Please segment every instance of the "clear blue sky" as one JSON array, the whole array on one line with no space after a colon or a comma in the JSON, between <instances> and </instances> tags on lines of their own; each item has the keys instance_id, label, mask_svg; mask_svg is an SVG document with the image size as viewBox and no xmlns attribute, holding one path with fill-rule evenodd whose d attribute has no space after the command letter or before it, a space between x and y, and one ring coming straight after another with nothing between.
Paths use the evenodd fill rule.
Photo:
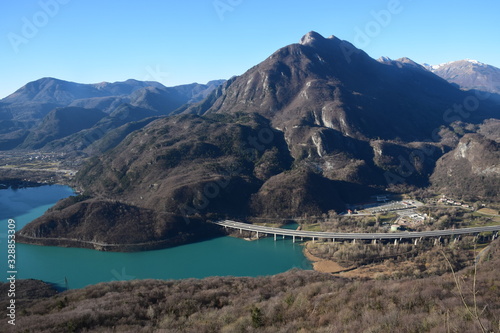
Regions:
<instances>
[{"instance_id":1,"label":"clear blue sky","mask_svg":"<svg viewBox=\"0 0 500 333\"><path fill-rule=\"evenodd\" d=\"M143 0L139 1L113 0L32 0L6 1L0 3L0 98L4 97L30 81L49 76L76 82L89 83L122 81L130 78L156 80L168 86L219 79L241 74L264 59L280 47L297 42L307 31L314 30L325 36L333 35L352 42L373 57L388 56L392 58L408 57L417 62L435 64L467 58L474 59L500 67L500 2L496 0L471 1L451 0L381 0L359 1L337 0L280 1L258 0ZM377 21L373 13L382 13Z\"/></svg>"}]
</instances>

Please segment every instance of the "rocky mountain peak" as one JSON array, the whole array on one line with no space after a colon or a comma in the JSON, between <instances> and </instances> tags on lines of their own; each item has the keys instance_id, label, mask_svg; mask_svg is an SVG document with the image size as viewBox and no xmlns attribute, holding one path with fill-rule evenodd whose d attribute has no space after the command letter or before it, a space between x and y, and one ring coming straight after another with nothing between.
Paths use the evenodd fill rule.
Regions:
<instances>
[{"instance_id":1,"label":"rocky mountain peak","mask_svg":"<svg viewBox=\"0 0 500 333\"><path fill-rule=\"evenodd\" d=\"M427 68L417 63L411 59L407 57L403 57L395 60L385 56L381 56L377 61L384 64L397 66L399 68L404 68L402 67L408 68L423 69Z\"/></svg>"},{"instance_id":2,"label":"rocky mountain peak","mask_svg":"<svg viewBox=\"0 0 500 333\"><path fill-rule=\"evenodd\" d=\"M310 45L314 43L315 42L321 42L325 41L325 38L321 35L318 33L314 31L311 31L309 32L301 38L300 43L302 45Z\"/></svg>"}]
</instances>

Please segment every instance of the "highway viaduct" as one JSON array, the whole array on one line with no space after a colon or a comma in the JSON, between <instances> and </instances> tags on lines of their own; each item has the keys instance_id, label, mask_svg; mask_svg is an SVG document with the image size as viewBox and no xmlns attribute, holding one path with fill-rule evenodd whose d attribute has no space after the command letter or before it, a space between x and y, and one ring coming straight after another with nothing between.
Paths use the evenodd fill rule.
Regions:
<instances>
[{"instance_id":1,"label":"highway viaduct","mask_svg":"<svg viewBox=\"0 0 500 333\"><path fill-rule=\"evenodd\" d=\"M258 238L259 234L274 235L274 241L281 235L283 239L287 236L292 237L294 243L299 237L302 241L305 238L313 240L331 240L335 242L337 240L350 240L354 242L357 240L364 241L368 240L376 243L379 241L392 241L396 244L403 240L412 240L416 245L420 239L434 238L436 243L443 237L451 236L470 235L477 235L484 232L493 232L493 240L497 237L500 230L500 225L468 228L429 231L415 232L368 233L347 233L325 232L294 230L269 227L262 226L228 220L214 221L210 222L220 226L237 230L241 233L244 231L256 232Z\"/></svg>"}]
</instances>

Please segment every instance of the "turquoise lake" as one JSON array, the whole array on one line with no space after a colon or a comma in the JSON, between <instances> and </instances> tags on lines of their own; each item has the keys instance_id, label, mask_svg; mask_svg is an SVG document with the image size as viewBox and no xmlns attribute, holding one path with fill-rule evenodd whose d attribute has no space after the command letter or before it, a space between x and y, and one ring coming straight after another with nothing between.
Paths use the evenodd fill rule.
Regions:
<instances>
[{"instance_id":1,"label":"turquoise lake","mask_svg":"<svg viewBox=\"0 0 500 333\"><path fill-rule=\"evenodd\" d=\"M87 249L51 247L17 244L16 251L17 279L33 278L56 284L62 288L67 287L71 289L108 281L138 279L170 279L201 278L211 276L257 276L278 274L294 268L312 269L311 263L304 257L300 243L293 243L291 239L279 239L275 242L272 237L249 242L244 240L230 237L221 237L215 239L161 250L130 253L103 252ZM1 255L0 269L7 277L7 221L11 218L16 221L16 230L20 230L25 225L42 214L59 200L74 194L68 186L53 185L14 190L10 189L0 190L0 245Z\"/></svg>"}]
</instances>

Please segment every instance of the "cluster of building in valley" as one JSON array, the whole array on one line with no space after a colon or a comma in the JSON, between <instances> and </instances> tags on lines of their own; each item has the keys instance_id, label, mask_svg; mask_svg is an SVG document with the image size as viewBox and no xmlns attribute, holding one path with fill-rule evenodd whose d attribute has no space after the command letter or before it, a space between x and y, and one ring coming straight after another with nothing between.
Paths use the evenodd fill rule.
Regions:
<instances>
[{"instance_id":1,"label":"cluster of building in valley","mask_svg":"<svg viewBox=\"0 0 500 333\"><path fill-rule=\"evenodd\" d=\"M371 202L349 206L347 211L341 215L364 216L382 215L389 216L394 216L391 221L383 223L383 228L393 231L397 231L410 229L416 229L434 220L430 215L422 212L422 209L417 209L424 207L424 203L417 200L411 199L403 200L394 198L389 196L380 195L372 197ZM469 210L474 210L473 206L469 204L454 200L443 195L437 200L431 200L430 205L441 205L457 207Z\"/></svg>"},{"instance_id":2,"label":"cluster of building in valley","mask_svg":"<svg viewBox=\"0 0 500 333\"><path fill-rule=\"evenodd\" d=\"M453 206L458 206L469 209L473 209L473 207L468 204L453 200L453 199L448 198L444 195L442 195L440 199L438 199L437 203L440 204L448 205Z\"/></svg>"},{"instance_id":3,"label":"cluster of building in valley","mask_svg":"<svg viewBox=\"0 0 500 333\"><path fill-rule=\"evenodd\" d=\"M50 169L54 170L57 169L77 169L86 159L82 157L78 158L72 157L66 153L62 152L55 153L35 151L9 151L5 152L0 152L0 161L1 159L0 167L3 168Z\"/></svg>"},{"instance_id":4,"label":"cluster of building in valley","mask_svg":"<svg viewBox=\"0 0 500 333\"><path fill-rule=\"evenodd\" d=\"M415 211L411 211L404 214L399 214L395 222L391 227L391 231L396 231L400 230L413 229L418 227L422 225L427 221L432 218L427 214L423 214L414 212Z\"/></svg>"},{"instance_id":5,"label":"cluster of building in valley","mask_svg":"<svg viewBox=\"0 0 500 333\"><path fill-rule=\"evenodd\" d=\"M391 196L380 195L372 198L373 202L350 206L345 215L370 216L381 214L385 214L396 213L396 217L389 223L383 223L384 227L393 231L413 229L422 225L431 218L426 214L419 213L415 210L425 205L421 202L413 199L403 200L392 200Z\"/></svg>"}]
</instances>

